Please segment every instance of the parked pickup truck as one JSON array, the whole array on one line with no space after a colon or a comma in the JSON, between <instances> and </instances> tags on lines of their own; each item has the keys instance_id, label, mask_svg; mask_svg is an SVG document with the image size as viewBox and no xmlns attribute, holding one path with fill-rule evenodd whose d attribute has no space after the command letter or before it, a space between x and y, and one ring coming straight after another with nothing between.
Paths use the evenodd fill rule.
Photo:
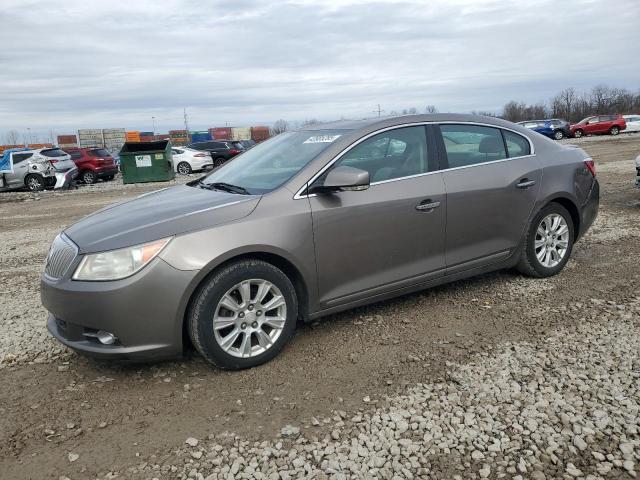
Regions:
<instances>
[{"instance_id":1,"label":"parked pickup truck","mask_svg":"<svg viewBox=\"0 0 640 480\"><path fill-rule=\"evenodd\" d=\"M0 158L0 191L4 191L25 188L31 191L40 191L46 188L68 188L76 177L78 171L68 155L56 148L50 148L33 150L26 148L6 149Z\"/></svg>"}]
</instances>

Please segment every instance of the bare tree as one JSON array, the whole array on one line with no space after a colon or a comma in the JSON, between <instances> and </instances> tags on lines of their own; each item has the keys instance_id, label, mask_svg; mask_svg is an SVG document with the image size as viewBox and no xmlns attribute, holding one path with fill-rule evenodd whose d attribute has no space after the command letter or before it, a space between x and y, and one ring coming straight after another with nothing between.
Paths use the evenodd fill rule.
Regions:
<instances>
[{"instance_id":1,"label":"bare tree","mask_svg":"<svg viewBox=\"0 0 640 480\"><path fill-rule=\"evenodd\" d=\"M15 130L10 130L6 133L5 138L5 140L7 145L17 145L19 141L19 132Z\"/></svg>"},{"instance_id":2,"label":"bare tree","mask_svg":"<svg viewBox=\"0 0 640 480\"><path fill-rule=\"evenodd\" d=\"M438 109L433 105L427 105L425 109L425 113L429 114L433 114L438 113Z\"/></svg>"},{"instance_id":3,"label":"bare tree","mask_svg":"<svg viewBox=\"0 0 640 480\"><path fill-rule=\"evenodd\" d=\"M408 114L417 114L417 109L415 107L411 107L408 111Z\"/></svg>"},{"instance_id":4,"label":"bare tree","mask_svg":"<svg viewBox=\"0 0 640 480\"><path fill-rule=\"evenodd\" d=\"M286 131L289 129L289 125L287 121L280 119L275 122L271 128L271 135L277 135Z\"/></svg>"}]
</instances>

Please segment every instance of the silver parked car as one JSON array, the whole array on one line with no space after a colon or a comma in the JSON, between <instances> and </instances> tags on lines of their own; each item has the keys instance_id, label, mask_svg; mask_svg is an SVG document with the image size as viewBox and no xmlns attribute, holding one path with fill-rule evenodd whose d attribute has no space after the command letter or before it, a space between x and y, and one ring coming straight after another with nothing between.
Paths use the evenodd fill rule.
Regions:
<instances>
[{"instance_id":1,"label":"silver parked car","mask_svg":"<svg viewBox=\"0 0 640 480\"><path fill-rule=\"evenodd\" d=\"M70 156L58 148L46 148L40 149L16 148L4 152L0 161L0 190L8 190L26 188L31 191L40 191L46 188L68 188L77 174L77 169Z\"/></svg>"},{"instance_id":2,"label":"silver parked car","mask_svg":"<svg viewBox=\"0 0 640 480\"><path fill-rule=\"evenodd\" d=\"M496 269L516 267L528 276L545 277L559 273L570 257L574 242L589 228L598 213L599 191L592 159L579 148L563 146L512 123L493 118L467 115L440 114L335 123L282 134L258 145L197 181L151 193L92 214L60 233L51 247L41 285L42 301L49 313L48 328L57 339L74 349L99 356L117 358L158 358L181 354L186 337L207 360L221 368L236 369L255 366L273 358L293 335L296 323Z\"/></svg>"}]
</instances>

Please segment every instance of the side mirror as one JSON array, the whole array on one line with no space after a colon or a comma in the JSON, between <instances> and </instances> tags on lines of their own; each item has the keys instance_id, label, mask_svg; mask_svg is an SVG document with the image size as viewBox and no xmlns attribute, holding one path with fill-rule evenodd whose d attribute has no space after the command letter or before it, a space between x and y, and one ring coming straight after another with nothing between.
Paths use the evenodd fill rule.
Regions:
<instances>
[{"instance_id":1,"label":"side mirror","mask_svg":"<svg viewBox=\"0 0 640 480\"><path fill-rule=\"evenodd\" d=\"M312 187L313 193L325 193L339 191L360 191L368 189L370 185L370 175L367 171L347 166L340 166L331 170L327 175L323 183Z\"/></svg>"}]
</instances>

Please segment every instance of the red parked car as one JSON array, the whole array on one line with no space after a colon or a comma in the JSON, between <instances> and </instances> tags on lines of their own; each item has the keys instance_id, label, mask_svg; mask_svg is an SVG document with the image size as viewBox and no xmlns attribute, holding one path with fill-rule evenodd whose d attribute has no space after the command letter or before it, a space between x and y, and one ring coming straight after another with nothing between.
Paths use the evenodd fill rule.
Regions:
<instances>
[{"instance_id":1,"label":"red parked car","mask_svg":"<svg viewBox=\"0 0 640 480\"><path fill-rule=\"evenodd\" d=\"M578 139L584 135L597 134L604 134L617 135L621 131L626 129L626 122L622 115L618 114L614 115L602 115L590 116L577 123L570 126L571 134Z\"/></svg>"},{"instance_id":2,"label":"red parked car","mask_svg":"<svg viewBox=\"0 0 640 480\"><path fill-rule=\"evenodd\" d=\"M92 184L99 179L108 180L112 180L118 172L118 167L115 161L109 152L103 148L70 148L64 150L69 154L79 170L79 174L77 178L86 184Z\"/></svg>"}]
</instances>

